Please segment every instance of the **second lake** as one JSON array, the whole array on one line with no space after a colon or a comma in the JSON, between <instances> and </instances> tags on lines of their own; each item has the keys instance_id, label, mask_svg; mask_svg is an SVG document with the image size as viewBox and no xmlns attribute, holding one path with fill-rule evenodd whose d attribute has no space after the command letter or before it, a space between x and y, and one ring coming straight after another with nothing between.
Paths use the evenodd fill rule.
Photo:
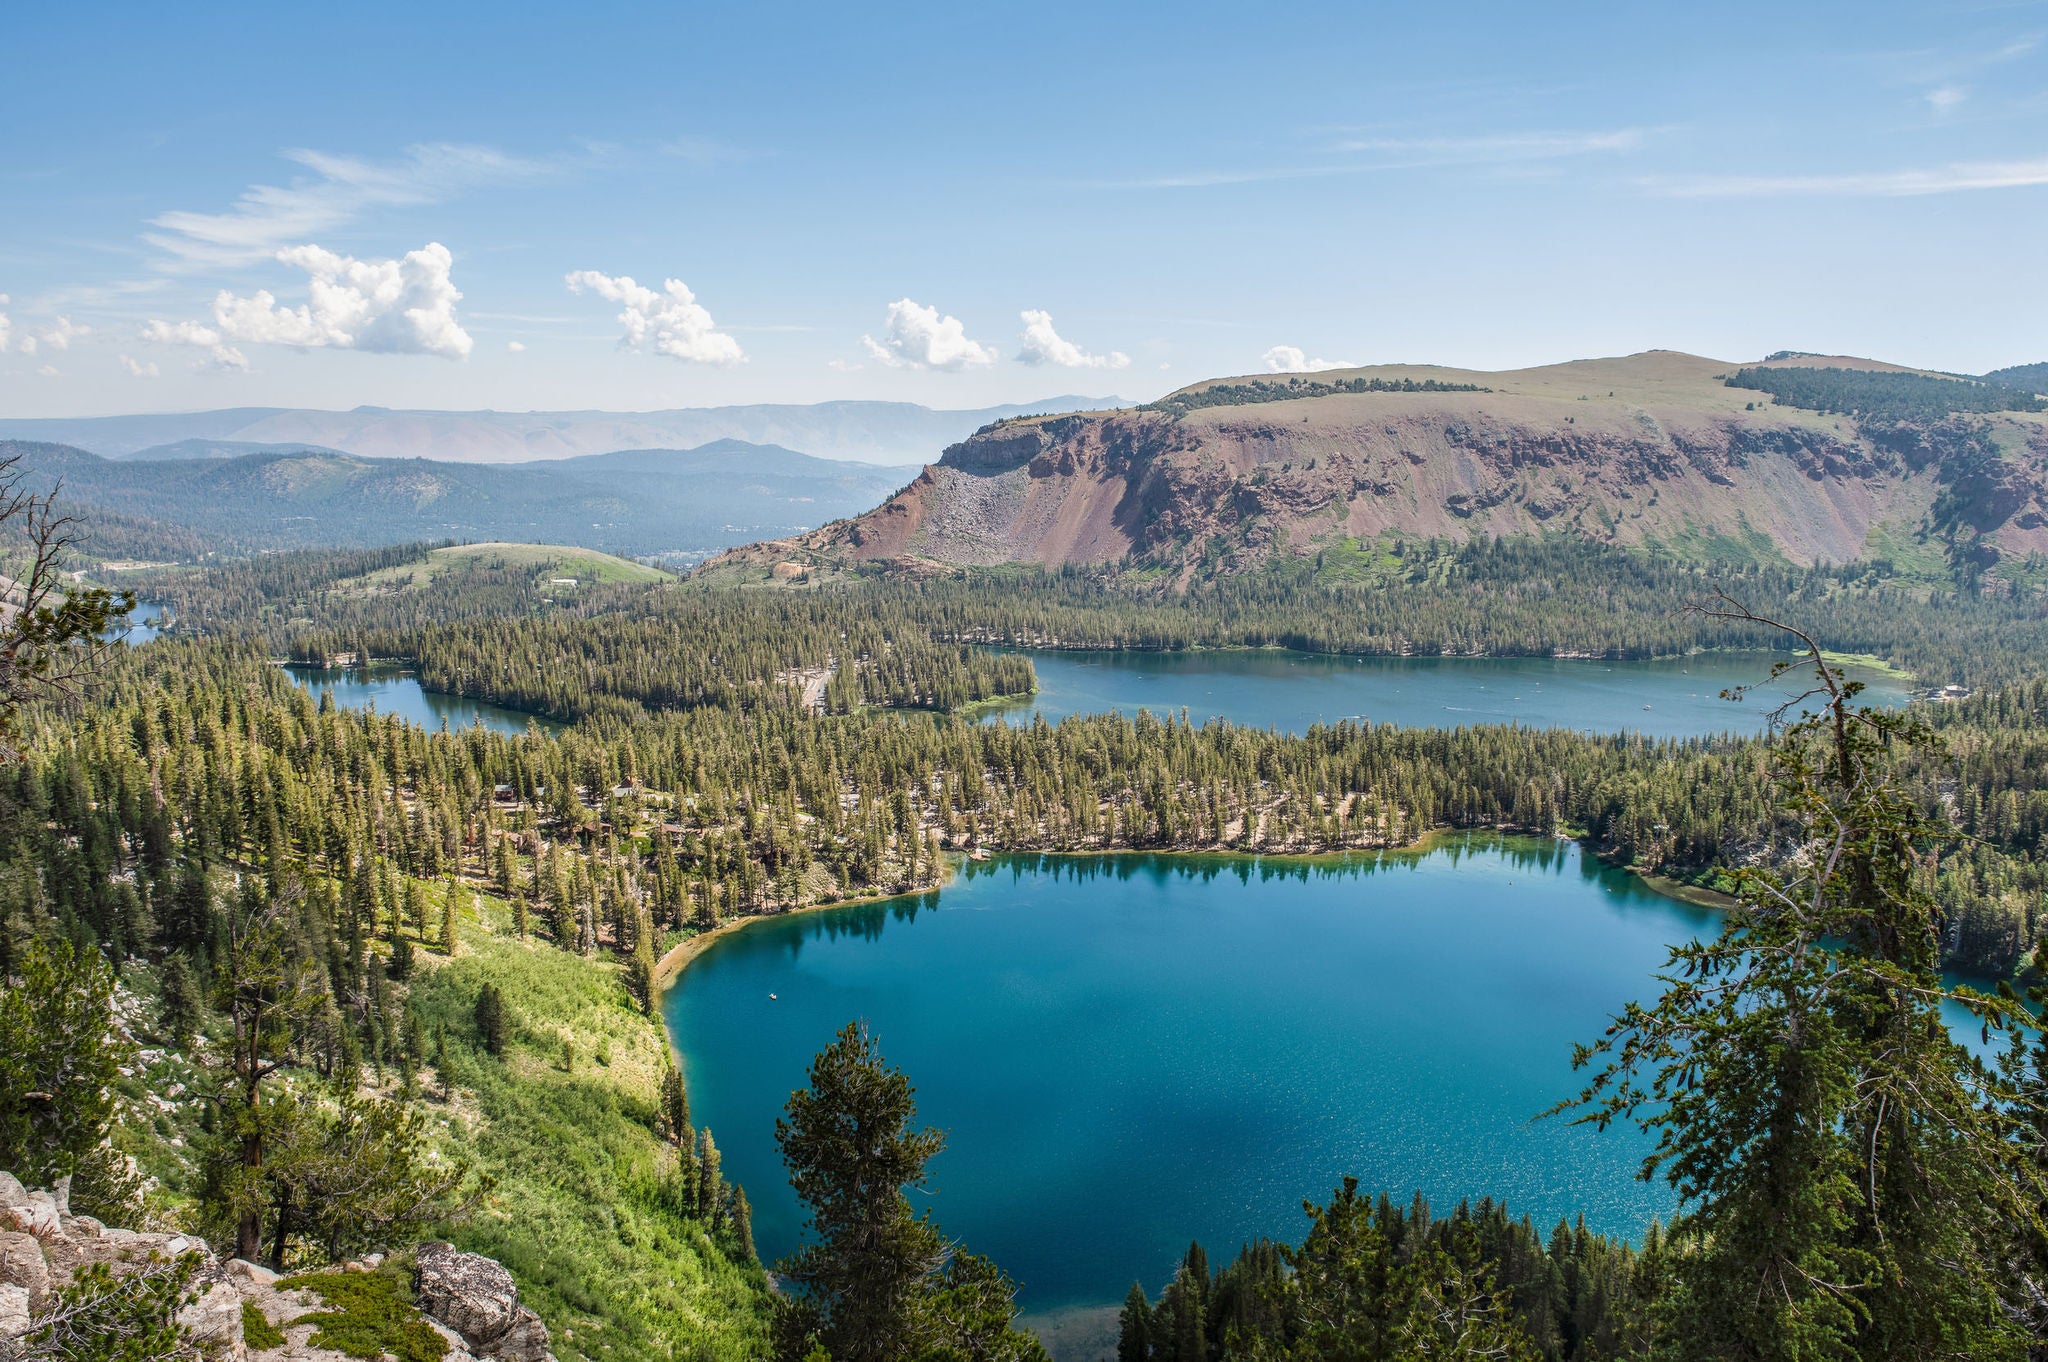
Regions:
<instances>
[{"instance_id":1,"label":"second lake","mask_svg":"<svg viewBox=\"0 0 2048 1362\"><path fill-rule=\"evenodd\" d=\"M1185 708L1196 724L1218 716L1243 726L1299 733L1314 725L1349 719L1409 727L1451 727L1507 723L1605 733L1631 731L1662 739L1764 731L1769 713L1790 698L1811 671L1793 672L1736 703L1719 698L1724 688L1765 682L1772 664L1788 654L1724 652L1651 660L1330 656L1272 649L1187 651L1029 651L1040 684L1036 696L998 711L1006 722L1028 725L1040 713L1051 723L1069 715L1145 709L1163 717ZM1898 677L1852 666L1849 678L1866 683L1866 701L1902 705L1908 694Z\"/></svg>"},{"instance_id":2,"label":"second lake","mask_svg":"<svg viewBox=\"0 0 2048 1362\"><path fill-rule=\"evenodd\" d=\"M445 723L452 730L480 722L494 730L514 736L524 733L531 723L545 732L559 732L560 724L519 711L458 696L425 690L413 673L399 666L375 665L367 669L288 666L283 669L297 682L317 694L327 694L339 708L371 709L433 730Z\"/></svg>"}]
</instances>

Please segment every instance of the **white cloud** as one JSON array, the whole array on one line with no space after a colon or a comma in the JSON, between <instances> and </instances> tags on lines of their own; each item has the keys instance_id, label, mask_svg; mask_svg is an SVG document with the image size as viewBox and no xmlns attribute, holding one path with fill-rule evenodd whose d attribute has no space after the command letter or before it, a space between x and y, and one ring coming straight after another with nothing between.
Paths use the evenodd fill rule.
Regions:
<instances>
[{"instance_id":1,"label":"white cloud","mask_svg":"<svg viewBox=\"0 0 2048 1362\"><path fill-rule=\"evenodd\" d=\"M38 376L46 378L55 378L60 376L60 372L55 366L46 364L38 368L36 372Z\"/></svg>"},{"instance_id":2,"label":"white cloud","mask_svg":"<svg viewBox=\"0 0 2048 1362\"><path fill-rule=\"evenodd\" d=\"M0 352L5 352L8 348L11 332L11 322L6 313L0 313ZM0 306L8 305L9 297L5 294L0 294Z\"/></svg>"},{"instance_id":3,"label":"white cloud","mask_svg":"<svg viewBox=\"0 0 2048 1362\"><path fill-rule=\"evenodd\" d=\"M17 347L23 355L35 355L38 350L38 340L34 334L23 335Z\"/></svg>"},{"instance_id":4,"label":"white cloud","mask_svg":"<svg viewBox=\"0 0 2048 1362\"><path fill-rule=\"evenodd\" d=\"M937 369L952 372L993 365L999 357L996 350L967 338L961 320L903 297L888 307L886 336L880 341L864 334L861 344L872 357L889 367Z\"/></svg>"},{"instance_id":5,"label":"white cloud","mask_svg":"<svg viewBox=\"0 0 2048 1362\"><path fill-rule=\"evenodd\" d=\"M1969 94L1964 88L1954 85L1943 85L1927 92L1925 96L1926 101L1937 115L1945 115L1964 103Z\"/></svg>"},{"instance_id":6,"label":"white cloud","mask_svg":"<svg viewBox=\"0 0 2048 1362\"><path fill-rule=\"evenodd\" d=\"M247 372L250 364L240 350L227 344L218 330L196 322L184 321L175 323L153 320L141 327L140 338L146 342L198 347L209 350L208 359L199 366L238 372Z\"/></svg>"},{"instance_id":7,"label":"white cloud","mask_svg":"<svg viewBox=\"0 0 2048 1362\"><path fill-rule=\"evenodd\" d=\"M420 353L458 359L468 356L474 343L455 318L454 308L461 295L451 281L452 254L440 243L431 243L396 260L362 260L336 254L313 244L277 251L278 260L308 273L308 302L297 307L281 307L268 289L243 298L222 289L212 306L218 344L221 339L302 348L344 348L380 353ZM184 343L208 344L181 336Z\"/></svg>"},{"instance_id":8,"label":"white cloud","mask_svg":"<svg viewBox=\"0 0 2048 1362\"><path fill-rule=\"evenodd\" d=\"M834 358L827 361L827 367L840 372L859 372L866 366L856 362L852 362L842 358Z\"/></svg>"},{"instance_id":9,"label":"white cloud","mask_svg":"<svg viewBox=\"0 0 2048 1362\"><path fill-rule=\"evenodd\" d=\"M118 359L123 369L132 376L140 378L154 378L159 376L159 368L154 362L140 363L127 354L121 354Z\"/></svg>"},{"instance_id":10,"label":"white cloud","mask_svg":"<svg viewBox=\"0 0 2048 1362\"><path fill-rule=\"evenodd\" d=\"M66 351L74 339L91 334L92 327L74 323L67 317L58 315L52 325L39 332L36 338L43 345L53 350Z\"/></svg>"},{"instance_id":11,"label":"white cloud","mask_svg":"<svg viewBox=\"0 0 2048 1362\"><path fill-rule=\"evenodd\" d=\"M1267 370L1274 373L1303 373L1357 367L1349 361L1311 358L1301 348L1289 345L1276 345L1265 352L1262 358Z\"/></svg>"},{"instance_id":12,"label":"white cloud","mask_svg":"<svg viewBox=\"0 0 2048 1362\"><path fill-rule=\"evenodd\" d=\"M1122 369L1130 364L1129 355L1114 351L1104 354L1092 354L1058 335L1049 312L1041 310L1024 310L1019 316L1025 324L1019 361L1032 365L1050 364L1061 367Z\"/></svg>"},{"instance_id":13,"label":"white cloud","mask_svg":"<svg viewBox=\"0 0 2048 1362\"><path fill-rule=\"evenodd\" d=\"M2048 158L2021 161L1953 163L1940 167L1832 175L1747 176L1712 176L1642 181L1645 188L1674 198L1727 198L1814 195L1869 197L1909 197L1971 191L2048 185Z\"/></svg>"},{"instance_id":14,"label":"white cloud","mask_svg":"<svg viewBox=\"0 0 2048 1362\"><path fill-rule=\"evenodd\" d=\"M507 347L508 352L516 354L525 352L527 348L523 342L516 340L512 340L507 343Z\"/></svg>"},{"instance_id":15,"label":"white cloud","mask_svg":"<svg viewBox=\"0 0 2048 1362\"><path fill-rule=\"evenodd\" d=\"M519 159L486 147L437 143L411 146L397 160L379 161L302 149L288 150L282 155L313 173L287 187L252 185L223 213L167 212L150 221L157 230L143 238L169 254L172 265L182 268L246 264L274 257L284 246L351 223L372 208L443 202L473 187L539 178L552 168L545 163Z\"/></svg>"},{"instance_id":16,"label":"white cloud","mask_svg":"<svg viewBox=\"0 0 2048 1362\"><path fill-rule=\"evenodd\" d=\"M586 269L565 275L565 283L575 293L588 291L623 306L617 319L625 329L619 343L621 347L639 350L651 347L654 353L692 362L727 365L745 362L747 357L734 337L716 330L716 322L682 280L667 278L660 293L642 286L629 276L610 276Z\"/></svg>"}]
</instances>

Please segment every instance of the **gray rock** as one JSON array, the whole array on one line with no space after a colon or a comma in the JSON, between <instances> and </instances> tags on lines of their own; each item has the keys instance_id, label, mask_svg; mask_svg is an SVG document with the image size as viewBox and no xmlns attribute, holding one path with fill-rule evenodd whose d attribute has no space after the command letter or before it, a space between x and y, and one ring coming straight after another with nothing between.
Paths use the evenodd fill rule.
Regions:
<instances>
[{"instance_id":1,"label":"gray rock","mask_svg":"<svg viewBox=\"0 0 2048 1362\"><path fill-rule=\"evenodd\" d=\"M50 1192L58 1213L61 1217L70 1216L69 1200L72 1176L67 1174L58 1178L53 1182Z\"/></svg>"},{"instance_id":2,"label":"gray rock","mask_svg":"<svg viewBox=\"0 0 2048 1362\"><path fill-rule=\"evenodd\" d=\"M8 1339L26 1332L30 1324L30 1300L27 1288L19 1285L0 1285L0 1340Z\"/></svg>"},{"instance_id":3,"label":"gray rock","mask_svg":"<svg viewBox=\"0 0 2048 1362\"><path fill-rule=\"evenodd\" d=\"M468 1343L462 1336L446 1326L429 1317L426 1322L444 1339L448 1346L448 1352L444 1355L443 1362L476 1362L468 1350Z\"/></svg>"},{"instance_id":4,"label":"gray rock","mask_svg":"<svg viewBox=\"0 0 2048 1362\"><path fill-rule=\"evenodd\" d=\"M225 1264L225 1270L230 1276L242 1279L256 1286L268 1287L280 1280L280 1274L257 1264L236 1257Z\"/></svg>"},{"instance_id":5,"label":"gray rock","mask_svg":"<svg viewBox=\"0 0 2048 1362\"><path fill-rule=\"evenodd\" d=\"M504 1266L479 1255L461 1253L445 1242L421 1244L416 1255L414 1284L420 1307L430 1318L460 1333L470 1354L513 1362L553 1362L546 1325L530 1310L519 1304L516 1284Z\"/></svg>"},{"instance_id":6,"label":"gray rock","mask_svg":"<svg viewBox=\"0 0 2048 1362\"><path fill-rule=\"evenodd\" d=\"M215 1280L193 1301L178 1312L176 1322L188 1330L190 1341L204 1353L217 1358L232 1358L237 1362L245 1356L246 1348L242 1327L241 1294L227 1280Z\"/></svg>"},{"instance_id":7,"label":"gray rock","mask_svg":"<svg viewBox=\"0 0 2048 1362\"><path fill-rule=\"evenodd\" d=\"M54 1198L45 1192L30 1191L25 1194L19 1203L0 1208L0 1228L11 1228L32 1234L42 1240L61 1235L61 1225Z\"/></svg>"},{"instance_id":8,"label":"gray rock","mask_svg":"<svg viewBox=\"0 0 2048 1362\"><path fill-rule=\"evenodd\" d=\"M75 1238L101 1238L106 1232L104 1224L95 1217L74 1215L63 1217L60 1223L64 1233Z\"/></svg>"},{"instance_id":9,"label":"gray rock","mask_svg":"<svg viewBox=\"0 0 2048 1362\"><path fill-rule=\"evenodd\" d=\"M40 1308L49 1288L49 1270L42 1246L33 1236L17 1231L0 1232L0 1284L26 1288L31 1308Z\"/></svg>"},{"instance_id":10,"label":"gray rock","mask_svg":"<svg viewBox=\"0 0 2048 1362\"><path fill-rule=\"evenodd\" d=\"M29 1205L27 1189L10 1172L0 1172L0 1209L5 1209Z\"/></svg>"}]
</instances>

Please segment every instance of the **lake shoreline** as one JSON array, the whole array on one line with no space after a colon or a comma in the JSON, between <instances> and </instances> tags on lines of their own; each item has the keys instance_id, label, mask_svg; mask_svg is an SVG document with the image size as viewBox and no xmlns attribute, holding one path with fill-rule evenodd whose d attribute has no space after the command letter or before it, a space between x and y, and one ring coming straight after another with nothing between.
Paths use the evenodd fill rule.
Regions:
<instances>
[{"instance_id":1,"label":"lake shoreline","mask_svg":"<svg viewBox=\"0 0 2048 1362\"><path fill-rule=\"evenodd\" d=\"M1803 651L1729 646L1701 647L1672 652L1605 652L1570 650L1548 652L1315 650L1280 644L1220 643L1183 647L1107 646L1102 644L1053 642L1033 643L1001 642L962 636L958 641L997 651L1028 655L1032 653L1087 653L1186 656L1213 653L1287 653L1304 657L1346 660L1439 660L1648 662L1755 652L1778 654L1795 661L1807 657ZM1902 684L1914 681L1914 674L1878 656L1823 649L1823 658L1832 666L1854 666L1879 673Z\"/></svg>"},{"instance_id":2,"label":"lake shoreline","mask_svg":"<svg viewBox=\"0 0 2048 1362\"><path fill-rule=\"evenodd\" d=\"M1608 860L1585 838L1510 829L1462 829L1446 827L1429 830L1415 840L1398 846L1297 852L1247 850L1226 846L1166 848L1117 847L1070 850L994 850L986 857L1070 859L1151 856L1175 859L1207 857L1254 862L1272 861L1310 865L1365 856L1425 856L1442 849L1446 842L1458 836L1571 844L1606 869L1626 875L1660 898L1691 906L1726 911L1739 904L1733 897L1668 876L1647 873ZM964 852L947 855L941 877L934 885L887 894L872 894L736 916L679 941L659 958L652 977L657 1004L678 984L689 964L715 941L753 925L806 914L886 903L940 891L957 875L960 865L973 858Z\"/></svg>"}]
</instances>

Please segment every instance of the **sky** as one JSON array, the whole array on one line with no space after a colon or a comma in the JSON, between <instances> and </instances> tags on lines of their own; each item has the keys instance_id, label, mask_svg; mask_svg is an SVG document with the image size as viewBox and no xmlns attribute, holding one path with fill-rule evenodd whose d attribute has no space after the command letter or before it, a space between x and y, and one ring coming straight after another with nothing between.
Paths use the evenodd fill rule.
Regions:
<instances>
[{"instance_id":1,"label":"sky","mask_svg":"<svg viewBox=\"0 0 2048 1362\"><path fill-rule=\"evenodd\" d=\"M1785 348L1859 354L1962 373L2048 358L2048 3L1502 4L803 4L98 4L74 1L0 11L0 343L0 416L72 416L252 405L615 410L873 397L967 408L1069 393L1146 399L1205 377L1393 361L1494 369L1667 347L1738 360Z\"/></svg>"}]
</instances>

